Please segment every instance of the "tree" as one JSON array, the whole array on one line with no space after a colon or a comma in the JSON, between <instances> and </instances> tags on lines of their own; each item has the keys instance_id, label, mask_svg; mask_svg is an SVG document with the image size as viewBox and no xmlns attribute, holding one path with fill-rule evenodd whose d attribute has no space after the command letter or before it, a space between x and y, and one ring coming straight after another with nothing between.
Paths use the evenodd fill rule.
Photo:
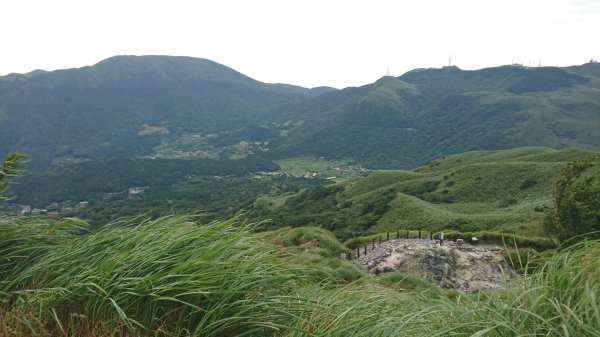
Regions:
<instances>
[{"instance_id":1,"label":"tree","mask_svg":"<svg viewBox=\"0 0 600 337\"><path fill-rule=\"evenodd\" d=\"M555 204L547 213L544 223L544 229L551 236L557 238L561 243L571 239L577 241L585 238L600 239L600 164L594 156L584 160L578 159L567 165L557 182L554 194Z\"/></svg>"},{"instance_id":2,"label":"tree","mask_svg":"<svg viewBox=\"0 0 600 337\"><path fill-rule=\"evenodd\" d=\"M8 154L4 159L2 167L0 171L0 202L8 199L6 192L9 187L9 183L8 178L17 176L21 173L23 169L22 164L25 157L26 159L26 155L16 151Z\"/></svg>"}]
</instances>

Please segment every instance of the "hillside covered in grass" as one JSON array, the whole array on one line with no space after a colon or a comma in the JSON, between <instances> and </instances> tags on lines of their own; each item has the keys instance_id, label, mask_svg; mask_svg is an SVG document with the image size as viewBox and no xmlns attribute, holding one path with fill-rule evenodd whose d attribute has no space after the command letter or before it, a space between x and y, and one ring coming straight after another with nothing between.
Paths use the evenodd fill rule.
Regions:
<instances>
[{"instance_id":1,"label":"hillside covered in grass","mask_svg":"<svg viewBox=\"0 0 600 337\"><path fill-rule=\"evenodd\" d=\"M470 295L439 289L419 279L398 273L388 273L378 276L367 275L354 262L338 259L340 252L348 251L329 233L321 229L281 229L275 232L253 234L254 226L232 220L201 224L186 216L106 224L101 230L90 232L85 223L79 221L45 222L29 218L0 218L0 331L3 336L253 336L513 336L600 336L600 320L598 313L600 247L597 241L585 241L545 260L533 274L525 274L516 286Z\"/></svg>"},{"instance_id":2,"label":"hillside covered in grass","mask_svg":"<svg viewBox=\"0 0 600 337\"><path fill-rule=\"evenodd\" d=\"M456 230L464 232L476 232L488 230L501 230L527 236L544 236L541 225L545 208L551 205L551 198L556 180L567 163L579 157L583 158L597 153L573 149L557 150L546 148L518 148L513 150L495 151L477 151L443 157L411 171L394 170L388 171L374 171L365 177L332 185L309 188L290 198L279 208L269 215L273 220L273 226L317 226L330 230L340 238L346 239L371 233L402 230Z\"/></svg>"}]
</instances>

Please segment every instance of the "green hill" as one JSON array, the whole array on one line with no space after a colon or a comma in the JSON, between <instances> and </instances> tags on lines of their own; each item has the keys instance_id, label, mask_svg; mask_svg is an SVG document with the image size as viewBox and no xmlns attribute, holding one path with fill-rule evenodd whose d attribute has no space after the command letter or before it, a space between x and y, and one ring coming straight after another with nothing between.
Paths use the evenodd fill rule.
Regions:
<instances>
[{"instance_id":1,"label":"green hill","mask_svg":"<svg viewBox=\"0 0 600 337\"><path fill-rule=\"evenodd\" d=\"M411 168L440 156L474 150L506 149L522 146L543 146L555 148L578 147L600 150L600 114L600 81L598 64L587 64L582 66L565 68L531 68L508 66L471 71L464 71L454 67L410 71L399 78L385 77L372 84L358 88L349 88L320 96L291 109L286 118L304 122L290 133L279 149L281 153L299 155L309 153L330 158L352 159L373 168Z\"/></svg>"},{"instance_id":2,"label":"green hill","mask_svg":"<svg viewBox=\"0 0 600 337\"><path fill-rule=\"evenodd\" d=\"M573 149L555 150L547 148L518 148L513 150L491 151L478 151L443 157L411 171L374 171L365 177L327 186L310 188L289 199L271 215L275 226L287 225L292 226L316 225L332 231L339 237L345 239L366 234L404 229L480 231L500 229L526 235L542 235L540 222L544 215L543 210L551 204L551 195L557 178L567 163L578 157L584 157L598 153Z\"/></svg>"}]
</instances>

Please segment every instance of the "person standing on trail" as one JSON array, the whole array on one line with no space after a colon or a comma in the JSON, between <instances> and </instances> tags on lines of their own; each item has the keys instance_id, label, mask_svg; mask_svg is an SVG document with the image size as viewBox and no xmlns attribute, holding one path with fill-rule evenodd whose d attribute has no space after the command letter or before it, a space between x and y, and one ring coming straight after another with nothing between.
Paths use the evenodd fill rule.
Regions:
<instances>
[{"instance_id":1,"label":"person standing on trail","mask_svg":"<svg viewBox=\"0 0 600 337\"><path fill-rule=\"evenodd\" d=\"M443 245L444 237L445 236L443 232L440 234L439 240L440 238L440 246L441 246Z\"/></svg>"}]
</instances>

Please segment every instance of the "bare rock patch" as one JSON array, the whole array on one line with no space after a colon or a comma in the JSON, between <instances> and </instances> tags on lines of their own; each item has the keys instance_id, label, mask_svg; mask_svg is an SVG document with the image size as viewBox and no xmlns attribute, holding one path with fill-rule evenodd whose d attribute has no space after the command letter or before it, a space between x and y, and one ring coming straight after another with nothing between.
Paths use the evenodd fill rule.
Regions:
<instances>
[{"instance_id":1,"label":"bare rock patch","mask_svg":"<svg viewBox=\"0 0 600 337\"><path fill-rule=\"evenodd\" d=\"M442 246L429 244L429 240L417 239L400 239L375 244L375 250L369 244L366 255L361 247L361 255L358 260L369 272L377 274L392 271L397 271L415 275L432 282L443 288L455 288L463 292L468 292L505 286L506 282L516 277L516 273L511 269L505 259L506 252L502 247L485 245L475 246L465 244L460 246L453 242L445 242Z\"/></svg>"}]
</instances>

